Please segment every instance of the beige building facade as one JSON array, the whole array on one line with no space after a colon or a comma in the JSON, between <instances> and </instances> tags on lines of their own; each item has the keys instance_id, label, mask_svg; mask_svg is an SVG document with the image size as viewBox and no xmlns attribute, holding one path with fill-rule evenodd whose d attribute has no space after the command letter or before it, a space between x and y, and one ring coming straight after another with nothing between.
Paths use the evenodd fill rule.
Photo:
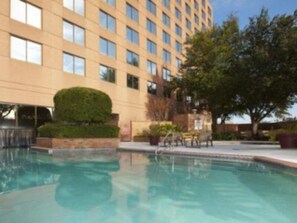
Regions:
<instances>
[{"instance_id":1,"label":"beige building facade","mask_svg":"<svg viewBox=\"0 0 297 223\"><path fill-rule=\"evenodd\" d=\"M172 76L177 76L182 57L182 46L186 38L198 30L210 28L213 22L212 7L208 0L25 0L0 0L0 104L11 104L53 107L53 96L58 90L75 86L89 87L105 92L111 97L113 104L113 113L119 114L119 122L123 137L130 132L130 121L141 121L146 120L146 103L149 96L163 95L163 82L169 81Z\"/></svg>"}]
</instances>

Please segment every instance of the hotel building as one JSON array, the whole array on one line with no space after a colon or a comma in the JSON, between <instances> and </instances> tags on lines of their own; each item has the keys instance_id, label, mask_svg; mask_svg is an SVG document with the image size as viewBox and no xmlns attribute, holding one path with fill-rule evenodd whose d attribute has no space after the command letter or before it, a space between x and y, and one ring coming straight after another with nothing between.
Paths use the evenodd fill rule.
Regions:
<instances>
[{"instance_id":1,"label":"hotel building","mask_svg":"<svg viewBox=\"0 0 297 223\"><path fill-rule=\"evenodd\" d=\"M113 104L113 113L119 114L119 123L123 137L129 132L130 122L147 120L146 113L146 104L149 95L163 96L165 90L162 84L178 74L179 67L182 62L183 44L187 38L197 31L211 27L213 22L212 7L209 0L0 0L0 104L8 104L47 107L53 108L53 97L58 90L75 86L89 87L103 91L111 97Z\"/></svg>"}]
</instances>

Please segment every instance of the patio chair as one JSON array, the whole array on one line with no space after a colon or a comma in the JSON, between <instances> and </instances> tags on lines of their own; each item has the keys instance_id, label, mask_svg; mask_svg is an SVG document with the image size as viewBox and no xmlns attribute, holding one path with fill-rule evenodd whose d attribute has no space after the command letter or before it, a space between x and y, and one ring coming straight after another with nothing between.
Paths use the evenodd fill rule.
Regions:
<instances>
[{"instance_id":1,"label":"patio chair","mask_svg":"<svg viewBox=\"0 0 297 223\"><path fill-rule=\"evenodd\" d=\"M198 148L199 147L198 138L198 132L190 132L192 133L187 133L183 135L183 144L184 146L189 147L189 143L191 147L195 147L195 144Z\"/></svg>"},{"instance_id":2,"label":"patio chair","mask_svg":"<svg viewBox=\"0 0 297 223\"><path fill-rule=\"evenodd\" d=\"M212 136L211 132L200 132L199 137L198 135L197 140L198 148L202 147L201 146L201 144L205 142L206 143L206 147L208 147L209 146L209 142L211 147L213 147L213 143Z\"/></svg>"},{"instance_id":3,"label":"patio chair","mask_svg":"<svg viewBox=\"0 0 297 223\"><path fill-rule=\"evenodd\" d=\"M164 142L164 147L169 146L174 146L174 143L176 147L177 145L178 147L179 141L182 146L183 144L183 139L181 133L172 131L169 131L166 135L162 140L163 144Z\"/></svg>"}]
</instances>

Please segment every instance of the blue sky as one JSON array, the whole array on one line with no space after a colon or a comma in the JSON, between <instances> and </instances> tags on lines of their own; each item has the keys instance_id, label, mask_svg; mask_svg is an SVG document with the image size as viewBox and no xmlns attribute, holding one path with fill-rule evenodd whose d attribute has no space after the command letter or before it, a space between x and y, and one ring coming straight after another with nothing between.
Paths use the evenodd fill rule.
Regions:
<instances>
[{"instance_id":1,"label":"blue sky","mask_svg":"<svg viewBox=\"0 0 297 223\"><path fill-rule=\"evenodd\" d=\"M214 22L220 25L222 21L225 20L230 13L233 13L239 18L240 26L243 27L248 24L249 18L255 15L258 15L263 7L267 8L271 17L278 14L292 14L297 8L297 0L210 0L213 6L214 14Z\"/></svg>"},{"instance_id":2,"label":"blue sky","mask_svg":"<svg viewBox=\"0 0 297 223\"><path fill-rule=\"evenodd\" d=\"M232 13L236 15L239 19L240 27L242 28L246 26L249 21L249 17L254 17L252 16L258 15L263 7L267 8L269 11L269 15L272 17L279 14L293 14L296 9L297 11L297 0L210 0L213 6L214 16L214 23L219 25ZM249 123L250 121L248 116L243 117L245 118L235 117L231 120L234 122L243 123ZM297 117L297 104L291 109L289 111L293 117ZM267 121L272 121L275 119L267 119Z\"/></svg>"}]
</instances>

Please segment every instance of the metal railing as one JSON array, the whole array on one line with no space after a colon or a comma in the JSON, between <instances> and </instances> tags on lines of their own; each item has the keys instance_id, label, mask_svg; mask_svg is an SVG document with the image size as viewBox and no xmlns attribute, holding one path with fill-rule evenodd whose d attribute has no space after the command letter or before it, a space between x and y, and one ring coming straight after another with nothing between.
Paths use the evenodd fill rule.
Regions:
<instances>
[{"instance_id":1,"label":"metal railing","mask_svg":"<svg viewBox=\"0 0 297 223\"><path fill-rule=\"evenodd\" d=\"M158 145L158 146L155 151L156 156L157 155L159 151L161 155L166 149L172 150L175 146L178 146L178 142L180 142L183 146L183 142L182 138L181 133L170 130L171 131L168 131L164 138L161 141ZM161 146L162 145L165 147L161 148Z\"/></svg>"}]
</instances>

